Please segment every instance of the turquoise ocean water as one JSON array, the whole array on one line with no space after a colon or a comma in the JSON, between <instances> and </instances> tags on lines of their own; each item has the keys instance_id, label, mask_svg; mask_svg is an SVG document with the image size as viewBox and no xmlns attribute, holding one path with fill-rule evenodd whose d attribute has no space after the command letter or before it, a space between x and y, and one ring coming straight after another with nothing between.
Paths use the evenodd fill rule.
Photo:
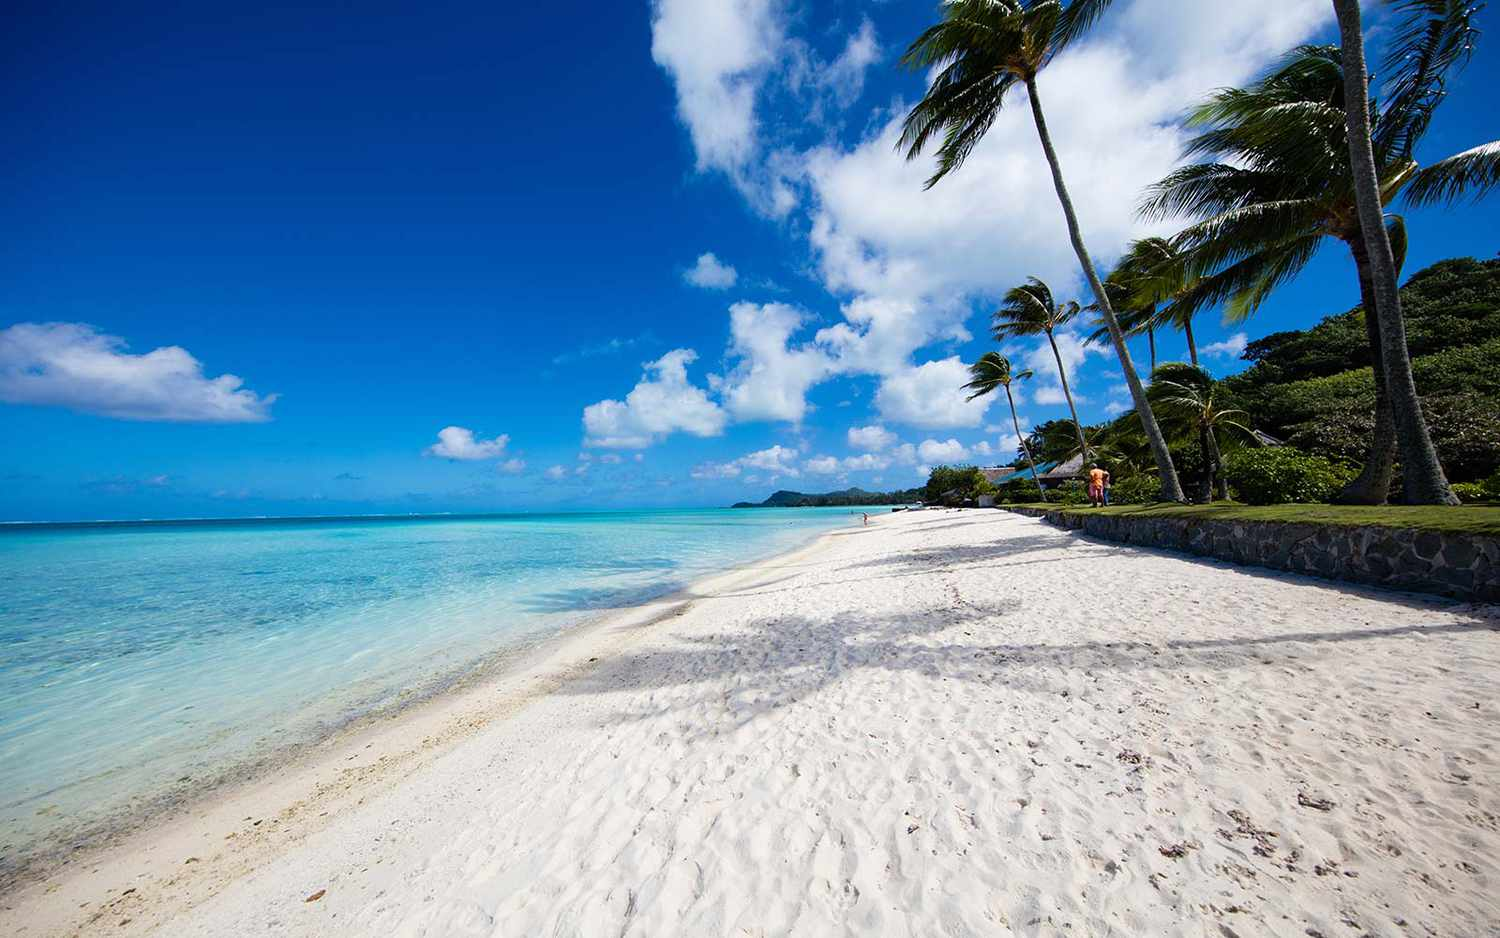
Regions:
<instances>
[{"instance_id":1,"label":"turquoise ocean water","mask_svg":"<svg viewBox=\"0 0 1500 938\"><path fill-rule=\"evenodd\" d=\"M719 510L402 519L337 519L0 527L0 880L29 862L133 821L224 780L247 774L355 720L432 692L611 609L638 603L734 565L789 549L857 517L843 509Z\"/></svg>"}]
</instances>

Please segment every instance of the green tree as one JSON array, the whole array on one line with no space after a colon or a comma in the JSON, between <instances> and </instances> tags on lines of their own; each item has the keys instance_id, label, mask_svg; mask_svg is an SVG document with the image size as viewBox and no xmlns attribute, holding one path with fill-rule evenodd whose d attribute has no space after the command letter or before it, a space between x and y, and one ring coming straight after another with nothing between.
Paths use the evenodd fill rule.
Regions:
<instances>
[{"instance_id":1,"label":"green tree","mask_svg":"<svg viewBox=\"0 0 1500 938\"><path fill-rule=\"evenodd\" d=\"M1075 426L1080 426L1066 372L1056 341L1055 330L1065 325L1078 315L1081 306L1075 301L1057 302L1047 284L1035 277L1029 277L1026 284L1007 291L1000 309L993 315L992 332L997 340L1045 335L1054 355L1063 392ZM1081 430L1077 439L1087 458L1087 449Z\"/></svg>"},{"instance_id":2,"label":"green tree","mask_svg":"<svg viewBox=\"0 0 1500 938\"><path fill-rule=\"evenodd\" d=\"M1132 272L1126 262L1126 258L1122 258L1115 268L1105 279L1104 286L1121 329L1127 337L1143 336L1147 338L1150 370L1155 370L1157 354L1155 336L1157 325L1157 308L1155 303L1142 302L1131 292L1130 283ZM1097 329L1086 338L1090 344L1102 344L1110 342L1110 334L1107 325L1100 316L1096 323ZM1097 302L1084 307L1091 311L1098 312Z\"/></svg>"},{"instance_id":3,"label":"green tree","mask_svg":"<svg viewBox=\"0 0 1500 938\"><path fill-rule=\"evenodd\" d=\"M1182 167L1150 189L1142 214L1159 219L1185 213L1203 218L1172 240L1186 254L1193 283L1173 304L1176 317L1225 300L1227 318L1240 320L1251 314L1277 286L1298 275L1328 237L1344 244L1355 261L1368 341L1376 360L1376 421L1363 471L1343 496L1346 501L1383 502L1392 480L1398 437L1385 353L1389 348L1398 373L1406 351L1385 340L1375 297L1374 270L1357 201L1350 157L1342 50L1329 46L1303 46L1251 87L1219 91L1191 114L1187 123L1201 132L1189 145L1189 153L1219 160ZM1385 99L1376 106L1371 143L1383 205L1401 197L1410 205L1425 205L1483 193L1500 181L1500 143L1488 144L1420 168L1412 155L1442 97L1445 74L1468 56L1475 33L1471 22L1474 8L1447 0L1399 0L1404 12L1386 66ZM1405 473L1408 501L1430 500L1440 493L1441 472L1433 480L1411 412L1415 397L1398 388L1405 412L1399 446L1413 453L1414 471ZM1405 252L1405 225L1399 214L1385 219L1396 271Z\"/></svg>"},{"instance_id":4,"label":"green tree","mask_svg":"<svg viewBox=\"0 0 1500 938\"><path fill-rule=\"evenodd\" d=\"M958 503L975 498L990 485L976 466L955 466L939 465L930 471L928 480L923 489L923 501L929 504L939 504Z\"/></svg>"},{"instance_id":5,"label":"green tree","mask_svg":"<svg viewBox=\"0 0 1500 938\"><path fill-rule=\"evenodd\" d=\"M1458 498L1449 488L1428 430L1414 382L1399 298L1398 269L1384 220L1385 200L1375 154L1368 101L1369 85L1358 0L1332 0L1340 27L1347 139L1357 214L1369 262L1373 311L1380 333L1378 352L1401 455L1406 501L1417 504L1458 504ZM1434 8L1429 0L1414 6Z\"/></svg>"},{"instance_id":6,"label":"green tree","mask_svg":"<svg viewBox=\"0 0 1500 938\"><path fill-rule=\"evenodd\" d=\"M966 400L971 401L981 396L991 393L998 387L1004 388L1012 417L1014 428L1033 478L1040 489L1040 483L1035 462L1020 428L1011 388L1012 382L1030 379L1033 375L1032 370L1013 371L1009 359L997 352L987 352L968 368L972 380L962 388L973 391ZM1045 501L1045 492L1041 497Z\"/></svg>"},{"instance_id":7,"label":"green tree","mask_svg":"<svg viewBox=\"0 0 1500 938\"><path fill-rule=\"evenodd\" d=\"M1182 434L1196 436L1206 460L1210 496L1221 500L1229 498L1219 440L1219 431L1232 430L1250 436L1250 428L1240 421L1249 416L1242 410L1224 407L1216 381L1197 364L1165 363L1154 372L1148 391L1167 428L1177 427Z\"/></svg>"},{"instance_id":8,"label":"green tree","mask_svg":"<svg viewBox=\"0 0 1500 938\"><path fill-rule=\"evenodd\" d=\"M942 20L922 33L910 46L901 61L916 70L939 68L925 95L907 116L898 146L913 160L940 134L936 170L926 183L929 188L961 165L991 127L1007 95L1018 83L1025 87L1038 137L1051 174L1073 247L1120 360L1121 367L1160 472L1164 501L1184 500L1168 447L1156 422L1106 291L1083 241L1080 226L1047 125L1036 79L1057 53L1084 34L1110 4L1107 0L954 0L944 4Z\"/></svg>"}]
</instances>

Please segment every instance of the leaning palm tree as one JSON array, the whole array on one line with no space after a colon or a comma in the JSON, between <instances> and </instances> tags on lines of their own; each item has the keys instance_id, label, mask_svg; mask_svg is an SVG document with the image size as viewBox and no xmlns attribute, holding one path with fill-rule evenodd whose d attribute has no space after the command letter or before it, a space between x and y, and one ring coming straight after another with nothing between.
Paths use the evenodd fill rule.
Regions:
<instances>
[{"instance_id":1,"label":"leaning palm tree","mask_svg":"<svg viewBox=\"0 0 1500 938\"><path fill-rule=\"evenodd\" d=\"M1427 429L1413 377L1399 297L1398 275L1391 243L1384 224L1384 201L1370 125L1368 78L1358 0L1332 0L1340 28L1347 138L1355 202L1368 256L1374 309L1366 308L1365 315L1377 319L1381 338L1377 366L1383 364L1386 389L1401 451L1407 501L1420 504L1460 504L1445 477ZM1427 0L1410 6L1433 8L1442 6ZM1420 27L1423 18L1419 16L1414 21ZM1418 39L1427 40L1427 34L1418 34Z\"/></svg>"},{"instance_id":2,"label":"leaning palm tree","mask_svg":"<svg viewBox=\"0 0 1500 938\"><path fill-rule=\"evenodd\" d=\"M1131 243L1122 262L1128 271L1132 306L1147 305L1156 310L1153 322L1157 327L1172 326L1183 332L1191 363L1199 366L1199 358L1192 324L1195 310L1178 306L1173 302L1191 289L1195 281L1186 256L1169 240L1159 237L1149 237Z\"/></svg>"},{"instance_id":3,"label":"leaning palm tree","mask_svg":"<svg viewBox=\"0 0 1500 938\"><path fill-rule=\"evenodd\" d=\"M1141 211L1148 217L1164 218L1182 214L1203 218L1172 240L1187 256L1194 283L1170 305L1169 314L1179 317L1226 300L1226 317L1234 321L1248 316L1280 285L1297 276L1328 238L1345 244L1354 261L1374 364L1376 423L1364 469L1340 500L1368 503L1384 502L1393 478L1397 439L1386 375L1388 368L1369 255L1350 168L1342 54L1337 47L1304 45L1251 87L1219 91L1189 116L1188 124L1202 131L1189 145L1189 153L1219 160L1182 167L1151 188ZM1444 75L1467 57L1473 40L1472 9L1450 0L1399 0L1406 14L1387 63L1386 98L1375 111L1373 145L1382 199L1387 204L1399 197L1414 206L1453 201L1470 194L1477 196L1500 183L1500 142L1488 144L1420 168L1412 155L1443 95ZM1408 501L1430 501L1441 480L1433 477L1410 417L1418 402L1408 397L1401 444L1413 468L1405 474ZM1397 214L1385 220L1398 271L1405 246L1405 222ZM1404 347L1390 349L1398 364L1407 355Z\"/></svg>"},{"instance_id":4,"label":"leaning palm tree","mask_svg":"<svg viewBox=\"0 0 1500 938\"><path fill-rule=\"evenodd\" d=\"M1029 277L1026 284L1010 289L1005 295L1000 309L993 315L992 332L998 342L1008 339L1045 335L1054 355L1062 388L1075 428L1080 426L1064 365L1056 342L1055 331L1069 323L1082 309L1076 301L1056 302L1048 284L1035 277ZM1087 449L1081 430L1078 435L1078 442L1087 460Z\"/></svg>"},{"instance_id":5,"label":"leaning palm tree","mask_svg":"<svg viewBox=\"0 0 1500 938\"><path fill-rule=\"evenodd\" d=\"M1173 327L1184 333L1191 363L1198 365L1199 360L1192 320L1197 311L1173 303L1192 287L1195 282L1188 263L1188 257L1168 240L1160 237L1148 237L1131 243L1104 284L1122 328L1128 336L1147 335L1152 372L1156 369L1155 330ZM1102 326L1089 336L1090 343L1104 342L1109 338L1107 328ZM1096 309L1096 303L1087 308Z\"/></svg>"},{"instance_id":6,"label":"leaning palm tree","mask_svg":"<svg viewBox=\"0 0 1500 938\"><path fill-rule=\"evenodd\" d=\"M1158 311L1155 303L1139 303L1128 285L1130 274L1123 259L1103 282L1120 327L1127 337L1143 336L1147 337L1150 370L1155 371L1157 354L1155 333L1158 326ZM1097 328L1085 339L1088 344L1102 345L1111 341L1109 330L1101 317L1096 320ZM1097 302L1086 306L1087 310L1098 313Z\"/></svg>"},{"instance_id":7,"label":"leaning palm tree","mask_svg":"<svg viewBox=\"0 0 1500 938\"><path fill-rule=\"evenodd\" d=\"M1152 382L1148 391L1168 426L1175 424L1181 428L1184 435L1196 434L1208 469L1210 498L1228 499L1228 490L1218 438L1218 431L1227 429L1237 431L1247 437L1252 436L1252 430L1241 421L1249 415L1243 410L1224 408L1216 400L1217 382L1196 364L1164 363L1153 373Z\"/></svg>"},{"instance_id":8,"label":"leaning palm tree","mask_svg":"<svg viewBox=\"0 0 1500 938\"><path fill-rule=\"evenodd\" d=\"M1165 439L1160 432L1103 284L1084 243L1081 230L1047 126L1037 84L1038 74L1056 55L1084 33L1109 5L1110 0L1005 0L947 0L941 21L923 32L906 51L902 63L917 70L940 67L922 100L908 114L898 146L913 160L940 134L937 169L925 184L929 188L961 165L993 124L1007 93L1019 84L1025 87L1040 145L1050 169L1071 242L1115 348L1127 384L1161 475L1163 500L1182 501L1183 496Z\"/></svg>"},{"instance_id":9,"label":"leaning palm tree","mask_svg":"<svg viewBox=\"0 0 1500 938\"><path fill-rule=\"evenodd\" d=\"M1035 462L1025 438L1021 431L1011 388L1012 382L1030 379L1033 375L1032 370L1013 371L1009 359L997 352L987 352L968 368L972 380L961 387L974 392L965 399L970 401L992 392L999 386L1005 391L1011 414L1014 429L1034 480L1040 490L1041 486ZM1044 490L1041 499L1046 500Z\"/></svg>"}]
</instances>

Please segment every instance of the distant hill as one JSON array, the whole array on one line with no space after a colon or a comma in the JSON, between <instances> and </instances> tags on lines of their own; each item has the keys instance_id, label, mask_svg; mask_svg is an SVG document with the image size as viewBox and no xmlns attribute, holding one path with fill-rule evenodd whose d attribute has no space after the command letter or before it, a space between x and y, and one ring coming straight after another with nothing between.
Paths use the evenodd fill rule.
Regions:
<instances>
[{"instance_id":1,"label":"distant hill","mask_svg":"<svg viewBox=\"0 0 1500 938\"><path fill-rule=\"evenodd\" d=\"M850 488L845 490L819 494L809 494L786 490L778 491L761 503L741 502L734 504L732 508L776 508L799 507L855 506L871 506L909 504L920 500L923 494L919 488L884 493L867 491L857 488Z\"/></svg>"}]
</instances>

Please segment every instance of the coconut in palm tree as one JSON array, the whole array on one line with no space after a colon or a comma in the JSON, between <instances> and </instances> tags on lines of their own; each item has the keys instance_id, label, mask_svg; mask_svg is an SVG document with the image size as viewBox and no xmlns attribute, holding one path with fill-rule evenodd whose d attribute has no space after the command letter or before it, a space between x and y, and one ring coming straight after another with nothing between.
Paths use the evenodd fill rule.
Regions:
<instances>
[{"instance_id":1,"label":"coconut in palm tree","mask_svg":"<svg viewBox=\"0 0 1500 938\"><path fill-rule=\"evenodd\" d=\"M951 0L944 5L942 20L922 33L909 47L902 62L912 69L939 68L924 97L907 116L898 146L913 160L940 134L937 169L927 182L928 188L961 165L991 127L1009 91L1017 85L1025 87L1038 137L1050 171L1072 244L1110 336L1161 477L1163 499L1170 501L1184 500L1168 447L1155 420L1105 288L1083 241L1080 227L1047 126L1037 77L1059 52L1085 33L1110 4L1108 0Z\"/></svg>"}]
</instances>

